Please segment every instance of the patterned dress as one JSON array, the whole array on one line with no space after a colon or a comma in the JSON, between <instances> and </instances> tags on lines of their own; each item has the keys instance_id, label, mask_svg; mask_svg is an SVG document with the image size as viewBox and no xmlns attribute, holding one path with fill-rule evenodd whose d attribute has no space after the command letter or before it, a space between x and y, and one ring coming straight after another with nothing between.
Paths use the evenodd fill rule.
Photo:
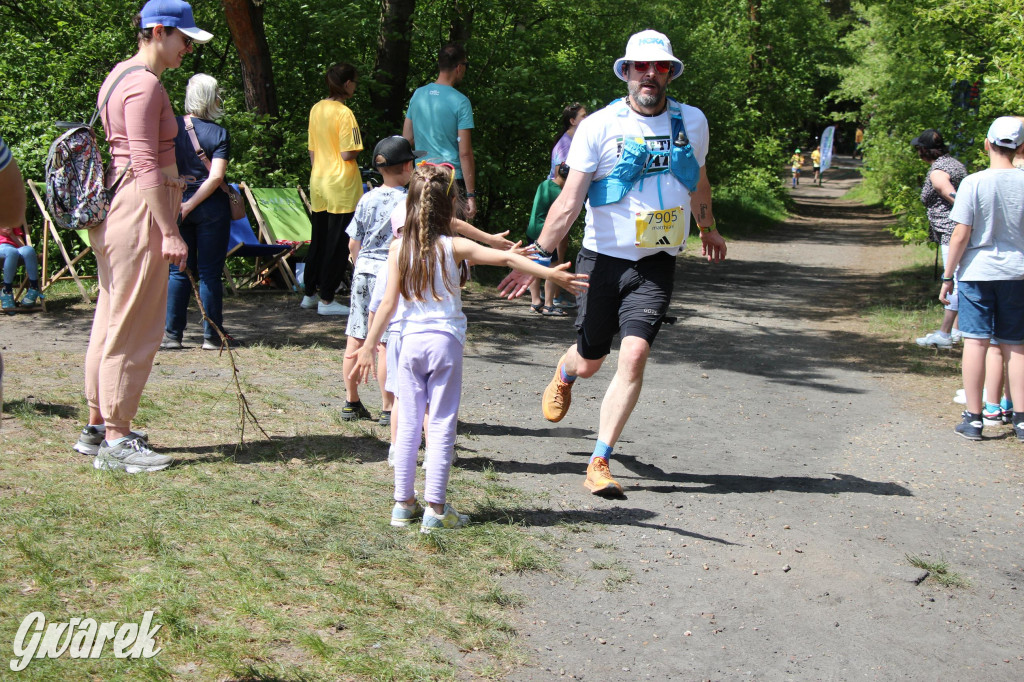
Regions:
<instances>
[{"instance_id":1,"label":"patterned dress","mask_svg":"<svg viewBox=\"0 0 1024 682\"><path fill-rule=\"evenodd\" d=\"M939 170L946 172L949 176L954 189L958 189L962 180L966 177L967 171L964 165L959 161L947 154L935 160L929 168L921 194L921 200L926 209L930 225L929 240L944 245L948 245L955 224L949 217L951 206L933 186L930 176L932 171Z\"/></svg>"}]
</instances>

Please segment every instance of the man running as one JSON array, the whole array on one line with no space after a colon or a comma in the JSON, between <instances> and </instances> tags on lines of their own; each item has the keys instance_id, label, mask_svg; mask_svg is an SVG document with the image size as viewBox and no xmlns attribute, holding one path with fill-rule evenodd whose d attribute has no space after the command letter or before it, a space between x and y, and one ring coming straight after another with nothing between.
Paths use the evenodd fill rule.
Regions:
<instances>
[{"instance_id":1,"label":"man running","mask_svg":"<svg viewBox=\"0 0 1024 682\"><path fill-rule=\"evenodd\" d=\"M573 382L596 374L609 354L616 331L621 337L618 365L602 403L598 438L584 484L594 495L620 496L623 488L612 478L607 461L639 397L647 358L669 304L674 284L675 257L685 243L692 213L701 232L702 252L712 263L724 260L727 246L715 227L705 161L708 148L708 121L699 109L666 98L667 83L681 74L684 66L673 54L669 38L651 29L631 36L624 57L614 62L614 73L628 84L628 96L583 119L574 138L566 161L570 169L563 191L550 209L537 245L541 257L549 256L576 219L585 201L587 207L583 245L577 260L577 273L590 275L590 287L579 299L576 343L563 354L541 401L544 417L558 423L569 410ZM512 274L499 286L503 294L520 294L529 279Z\"/></svg>"}]
</instances>

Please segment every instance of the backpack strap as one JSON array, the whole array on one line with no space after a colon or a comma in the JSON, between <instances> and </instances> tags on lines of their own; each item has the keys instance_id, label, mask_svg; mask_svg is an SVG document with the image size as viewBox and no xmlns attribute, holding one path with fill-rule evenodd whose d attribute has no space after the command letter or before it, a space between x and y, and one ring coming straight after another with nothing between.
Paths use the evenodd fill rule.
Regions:
<instances>
[{"instance_id":1,"label":"backpack strap","mask_svg":"<svg viewBox=\"0 0 1024 682\"><path fill-rule=\"evenodd\" d=\"M105 109L106 106L115 89L126 76L133 72L144 69L149 69L144 65L133 65L123 70L117 77L108 90L102 101L96 109L88 124L91 129L95 124L96 120L100 117L101 110Z\"/></svg>"}]
</instances>

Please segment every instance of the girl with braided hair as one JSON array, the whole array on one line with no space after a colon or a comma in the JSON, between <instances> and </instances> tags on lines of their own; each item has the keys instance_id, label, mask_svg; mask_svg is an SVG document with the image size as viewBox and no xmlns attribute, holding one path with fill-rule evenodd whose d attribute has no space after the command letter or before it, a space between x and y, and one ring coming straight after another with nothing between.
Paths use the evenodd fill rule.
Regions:
<instances>
[{"instance_id":1,"label":"girl with braided hair","mask_svg":"<svg viewBox=\"0 0 1024 682\"><path fill-rule=\"evenodd\" d=\"M481 264L509 267L539 278L550 278L575 295L587 287L586 277L567 272L568 263L550 269L514 252L492 249L455 235L458 195L453 166L424 164L415 169L409 186L403 235L392 243L389 253L387 287L363 346L350 357L356 359L350 377L365 383L374 367L374 350L393 314L400 323L401 349L397 369L399 402L397 408L397 437L394 446L395 491L391 525L406 527L422 516L421 532L465 526L469 518L446 503L446 491L453 455L462 382L463 347L466 334L466 318L461 308L462 263L468 261ZM415 499L414 484L420 430L428 403L425 494L426 509Z\"/></svg>"}]
</instances>

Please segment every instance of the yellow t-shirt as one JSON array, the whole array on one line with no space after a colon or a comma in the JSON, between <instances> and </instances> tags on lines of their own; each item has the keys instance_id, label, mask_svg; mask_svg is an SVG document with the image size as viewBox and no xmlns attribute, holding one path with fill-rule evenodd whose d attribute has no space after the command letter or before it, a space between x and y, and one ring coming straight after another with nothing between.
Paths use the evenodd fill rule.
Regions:
<instances>
[{"instance_id":1,"label":"yellow t-shirt","mask_svg":"<svg viewBox=\"0 0 1024 682\"><path fill-rule=\"evenodd\" d=\"M356 160L342 161L341 152L362 150L363 146L359 129L355 117L347 106L335 100L325 99L314 105L309 114L308 148L315 155L309 183L311 208L315 212L325 211L337 214L354 212L357 203L363 192L360 171Z\"/></svg>"},{"instance_id":2,"label":"yellow t-shirt","mask_svg":"<svg viewBox=\"0 0 1024 682\"><path fill-rule=\"evenodd\" d=\"M791 155L790 164L793 169L796 169L803 165L804 160L802 156L798 154Z\"/></svg>"},{"instance_id":3,"label":"yellow t-shirt","mask_svg":"<svg viewBox=\"0 0 1024 682\"><path fill-rule=\"evenodd\" d=\"M816 150L811 153L812 166L820 166L821 156L820 151Z\"/></svg>"}]
</instances>

